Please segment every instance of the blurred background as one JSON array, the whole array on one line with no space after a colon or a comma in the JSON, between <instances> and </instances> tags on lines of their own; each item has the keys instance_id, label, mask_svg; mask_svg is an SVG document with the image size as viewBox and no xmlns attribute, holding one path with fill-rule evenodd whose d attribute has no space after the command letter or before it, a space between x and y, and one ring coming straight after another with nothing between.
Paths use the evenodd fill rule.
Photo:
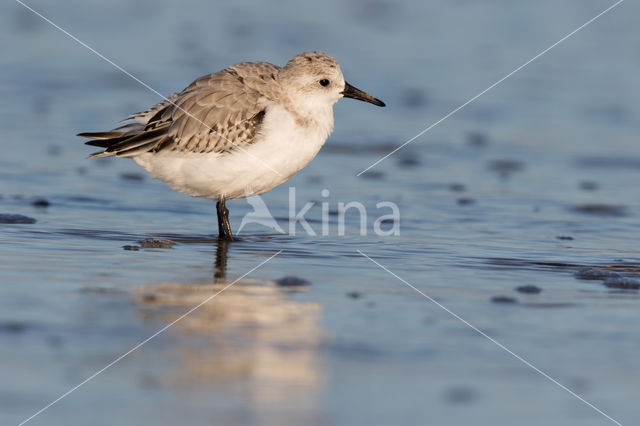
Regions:
<instances>
[{"instance_id":1,"label":"blurred background","mask_svg":"<svg viewBox=\"0 0 640 426\"><path fill-rule=\"evenodd\" d=\"M29 424L194 424L373 424L599 425L611 422L359 254L361 250L621 423L630 424L640 416L636 398L638 384L640 255L636 237L640 226L639 65L638 4L627 0L359 178L356 174L615 3L601 0L525 1L245 1L28 1L28 5L162 94L181 90L197 77L242 61L261 60L283 65L296 53L321 49L338 59L347 81L387 102L387 109L342 99L335 107L335 131L316 159L295 177L262 197L286 230L289 213L288 186L296 187L298 209L308 201L331 203L330 236L320 234L321 210L317 204L306 216L318 235L281 235L255 224L243 229L239 243L218 244L214 203L180 194L151 179L131 161L120 159L86 160L91 151L75 133L113 128L118 121L159 101L159 97L18 3L9 1L0 5L1 66L0 87L0 335L0 423L18 424L216 291L283 249L282 253L189 316L35 418ZM401 208L401 236L381 237L372 233L378 201L393 201ZM337 236L337 203L359 201L368 208L368 235L360 235L358 215L347 215L347 236ZM243 199L228 203L233 230L251 208Z\"/></svg>"}]
</instances>

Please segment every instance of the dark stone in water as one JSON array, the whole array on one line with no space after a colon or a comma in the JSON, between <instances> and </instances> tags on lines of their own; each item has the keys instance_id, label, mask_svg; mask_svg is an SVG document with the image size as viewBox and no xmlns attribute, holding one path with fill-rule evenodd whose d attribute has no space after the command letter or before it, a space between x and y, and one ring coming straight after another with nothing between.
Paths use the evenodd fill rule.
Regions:
<instances>
[{"instance_id":1,"label":"dark stone in water","mask_svg":"<svg viewBox=\"0 0 640 426\"><path fill-rule=\"evenodd\" d=\"M32 202L32 205L39 208L45 208L50 206L50 202L47 200L42 198L38 198Z\"/></svg>"},{"instance_id":2,"label":"dark stone in water","mask_svg":"<svg viewBox=\"0 0 640 426\"><path fill-rule=\"evenodd\" d=\"M293 276L287 276L277 280L276 279L276 284L283 287L295 287L306 286L310 284L309 281Z\"/></svg>"},{"instance_id":3,"label":"dark stone in water","mask_svg":"<svg viewBox=\"0 0 640 426\"><path fill-rule=\"evenodd\" d=\"M593 203L591 204L585 204L573 207L573 210L582 213L603 216L614 216L618 217L626 215L626 209L624 206L603 204L597 203Z\"/></svg>"},{"instance_id":4,"label":"dark stone in water","mask_svg":"<svg viewBox=\"0 0 640 426\"><path fill-rule=\"evenodd\" d=\"M488 138L485 134L478 132L470 132L467 136L467 142L469 145L479 147L484 146L488 144Z\"/></svg>"},{"instance_id":5,"label":"dark stone in water","mask_svg":"<svg viewBox=\"0 0 640 426\"><path fill-rule=\"evenodd\" d=\"M457 201L458 205L464 206L465 205L470 205L475 203L475 200L471 198L459 198Z\"/></svg>"},{"instance_id":6,"label":"dark stone in water","mask_svg":"<svg viewBox=\"0 0 640 426\"><path fill-rule=\"evenodd\" d=\"M640 289L640 280L632 278L624 277L612 277L606 279L603 284L608 288L625 289L636 290Z\"/></svg>"},{"instance_id":7,"label":"dark stone in water","mask_svg":"<svg viewBox=\"0 0 640 426\"><path fill-rule=\"evenodd\" d=\"M21 322L11 321L8 322L0 323L0 332L10 333L15 334L24 332L28 328L26 324Z\"/></svg>"},{"instance_id":8,"label":"dark stone in water","mask_svg":"<svg viewBox=\"0 0 640 426\"><path fill-rule=\"evenodd\" d=\"M527 294L539 294L542 290L542 289L536 286L532 285L523 285L525 286L520 286L516 288L516 291Z\"/></svg>"},{"instance_id":9,"label":"dark stone in water","mask_svg":"<svg viewBox=\"0 0 640 426\"><path fill-rule=\"evenodd\" d=\"M454 192L462 192L466 191L466 186L462 184L458 183L452 183L449 187L450 190Z\"/></svg>"},{"instance_id":10,"label":"dark stone in water","mask_svg":"<svg viewBox=\"0 0 640 426\"><path fill-rule=\"evenodd\" d=\"M384 173L383 172L375 171L365 171L361 176L365 178L375 180L379 180L383 179L384 175Z\"/></svg>"},{"instance_id":11,"label":"dark stone in water","mask_svg":"<svg viewBox=\"0 0 640 426\"><path fill-rule=\"evenodd\" d=\"M140 246L136 245L126 245L122 246L123 249L129 251L138 251L140 250Z\"/></svg>"},{"instance_id":12,"label":"dark stone in water","mask_svg":"<svg viewBox=\"0 0 640 426\"><path fill-rule=\"evenodd\" d=\"M555 237L559 240L574 240L574 238L570 236L557 236Z\"/></svg>"},{"instance_id":13,"label":"dark stone in water","mask_svg":"<svg viewBox=\"0 0 640 426\"><path fill-rule=\"evenodd\" d=\"M499 173L500 176L505 179L511 176L515 172L522 171L524 168L524 163L518 160L505 159L503 160L498 160L490 161L488 165L489 170Z\"/></svg>"},{"instance_id":14,"label":"dark stone in water","mask_svg":"<svg viewBox=\"0 0 640 426\"><path fill-rule=\"evenodd\" d=\"M353 291L355 292L351 292L347 293L347 296L350 298L356 299L361 297L361 293L357 292Z\"/></svg>"},{"instance_id":15,"label":"dark stone in water","mask_svg":"<svg viewBox=\"0 0 640 426\"><path fill-rule=\"evenodd\" d=\"M500 295L502 296L495 296L491 298L491 301L495 303L499 303L512 304L517 303L517 299L508 296L504 296Z\"/></svg>"},{"instance_id":16,"label":"dark stone in water","mask_svg":"<svg viewBox=\"0 0 640 426\"><path fill-rule=\"evenodd\" d=\"M503 172L510 172L519 171L524 169L524 163L518 160L503 159L501 160L494 160L489 162L489 169L494 171Z\"/></svg>"},{"instance_id":17,"label":"dark stone in water","mask_svg":"<svg viewBox=\"0 0 640 426\"><path fill-rule=\"evenodd\" d=\"M575 273L574 276L576 279L585 280L604 280L608 278L619 278L622 276L618 273L614 272L596 268L582 268Z\"/></svg>"},{"instance_id":18,"label":"dark stone in water","mask_svg":"<svg viewBox=\"0 0 640 426\"><path fill-rule=\"evenodd\" d=\"M125 172L120 174L120 177L124 180L135 181L139 181L137 182L143 181L145 177L143 174L131 172Z\"/></svg>"},{"instance_id":19,"label":"dark stone in water","mask_svg":"<svg viewBox=\"0 0 640 426\"><path fill-rule=\"evenodd\" d=\"M403 157L398 161L398 165L406 167L414 167L420 165L420 161L418 158L414 157Z\"/></svg>"},{"instance_id":20,"label":"dark stone in water","mask_svg":"<svg viewBox=\"0 0 640 426\"><path fill-rule=\"evenodd\" d=\"M36 223L36 219L27 216L16 214L0 214L0 224L31 224Z\"/></svg>"},{"instance_id":21,"label":"dark stone in water","mask_svg":"<svg viewBox=\"0 0 640 426\"><path fill-rule=\"evenodd\" d=\"M151 238L147 238L139 241L141 248L170 248L177 243L170 240L164 239Z\"/></svg>"},{"instance_id":22,"label":"dark stone in water","mask_svg":"<svg viewBox=\"0 0 640 426\"><path fill-rule=\"evenodd\" d=\"M594 191L598 189L598 185L596 182L590 181L584 181L579 183L579 188L586 191Z\"/></svg>"}]
</instances>

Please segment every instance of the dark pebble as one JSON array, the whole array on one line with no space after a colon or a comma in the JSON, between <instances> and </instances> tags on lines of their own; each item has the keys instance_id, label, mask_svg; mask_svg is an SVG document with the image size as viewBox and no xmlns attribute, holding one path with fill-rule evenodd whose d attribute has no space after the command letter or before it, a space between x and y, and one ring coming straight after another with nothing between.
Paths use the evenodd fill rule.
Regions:
<instances>
[{"instance_id":1,"label":"dark pebble","mask_svg":"<svg viewBox=\"0 0 640 426\"><path fill-rule=\"evenodd\" d=\"M0 214L0 224L31 224L36 223L36 219L27 216L16 214Z\"/></svg>"},{"instance_id":2,"label":"dark pebble","mask_svg":"<svg viewBox=\"0 0 640 426\"><path fill-rule=\"evenodd\" d=\"M39 208L45 208L50 206L50 202L47 200L42 198L38 198L32 202L32 205Z\"/></svg>"},{"instance_id":3,"label":"dark pebble","mask_svg":"<svg viewBox=\"0 0 640 426\"><path fill-rule=\"evenodd\" d=\"M141 248L170 248L177 243L170 240L162 239L151 238L147 238L139 241Z\"/></svg>"},{"instance_id":4,"label":"dark pebble","mask_svg":"<svg viewBox=\"0 0 640 426\"><path fill-rule=\"evenodd\" d=\"M283 287L293 287L306 286L310 284L309 281L293 276L287 276L277 280L276 279L276 284Z\"/></svg>"},{"instance_id":5,"label":"dark pebble","mask_svg":"<svg viewBox=\"0 0 640 426\"><path fill-rule=\"evenodd\" d=\"M619 278L622 276L618 273L606 270L595 268L582 268L575 273L574 276L576 279L585 280L604 280L608 278Z\"/></svg>"},{"instance_id":6,"label":"dark pebble","mask_svg":"<svg viewBox=\"0 0 640 426\"><path fill-rule=\"evenodd\" d=\"M383 172L375 171L365 171L361 176L365 178L375 180L379 180L383 179L384 175L384 173Z\"/></svg>"},{"instance_id":7,"label":"dark pebble","mask_svg":"<svg viewBox=\"0 0 640 426\"><path fill-rule=\"evenodd\" d=\"M403 157L398 161L398 165L406 167L414 167L420 165L420 161L418 158L414 157Z\"/></svg>"},{"instance_id":8,"label":"dark pebble","mask_svg":"<svg viewBox=\"0 0 640 426\"><path fill-rule=\"evenodd\" d=\"M507 296L495 296L491 298L491 301L495 303L501 303L512 304L517 303L517 299Z\"/></svg>"},{"instance_id":9,"label":"dark pebble","mask_svg":"<svg viewBox=\"0 0 640 426\"><path fill-rule=\"evenodd\" d=\"M626 215L626 210L624 206L603 204L597 203L590 204L585 204L573 207L573 210L577 212L582 213L601 216L609 216L620 217Z\"/></svg>"},{"instance_id":10,"label":"dark pebble","mask_svg":"<svg viewBox=\"0 0 640 426\"><path fill-rule=\"evenodd\" d=\"M485 134L478 132L470 132L467 136L467 143L472 146L479 147L484 146L488 144L488 138Z\"/></svg>"},{"instance_id":11,"label":"dark pebble","mask_svg":"<svg viewBox=\"0 0 640 426\"><path fill-rule=\"evenodd\" d=\"M466 186L462 184L458 183L452 183L449 187L450 190L454 192L462 192L466 191Z\"/></svg>"},{"instance_id":12,"label":"dark pebble","mask_svg":"<svg viewBox=\"0 0 640 426\"><path fill-rule=\"evenodd\" d=\"M11 321L13 322L0 323L0 332L13 333L20 333L24 332L27 328L27 324L19 322L15 322Z\"/></svg>"},{"instance_id":13,"label":"dark pebble","mask_svg":"<svg viewBox=\"0 0 640 426\"><path fill-rule=\"evenodd\" d=\"M135 181L139 182L144 180L145 176L143 174L131 172L125 172L120 174L120 177L124 180Z\"/></svg>"},{"instance_id":14,"label":"dark pebble","mask_svg":"<svg viewBox=\"0 0 640 426\"><path fill-rule=\"evenodd\" d=\"M625 289L637 290L640 289L640 280L631 278L623 277L612 277L605 280L603 284L608 288Z\"/></svg>"},{"instance_id":15,"label":"dark pebble","mask_svg":"<svg viewBox=\"0 0 640 426\"><path fill-rule=\"evenodd\" d=\"M494 160L489 162L488 166L489 170L497 172L504 176L507 176L517 171L522 171L524 168L524 163L518 160L505 159L503 160Z\"/></svg>"},{"instance_id":16,"label":"dark pebble","mask_svg":"<svg viewBox=\"0 0 640 426\"><path fill-rule=\"evenodd\" d=\"M139 251L141 247L137 245L125 245L121 247L124 248L122 249L129 251Z\"/></svg>"},{"instance_id":17,"label":"dark pebble","mask_svg":"<svg viewBox=\"0 0 640 426\"><path fill-rule=\"evenodd\" d=\"M588 181L582 181L584 182L580 182L579 187L581 190L590 191L594 191L598 189L598 185L596 182Z\"/></svg>"},{"instance_id":18,"label":"dark pebble","mask_svg":"<svg viewBox=\"0 0 640 426\"><path fill-rule=\"evenodd\" d=\"M557 236L555 237L559 240L574 240L574 238L570 236Z\"/></svg>"},{"instance_id":19,"label":"dark pebble","mask_svg":"<svg viewBox=\"0 0 640 426\"><path fill-rule=\"evenodd\" d=\"M361 293L357 292L353 291L355 292L348 292L347 295L350 298L356 299L361 297Z\"/></svg>"},{"instance_id":20,"label":"dark pebble","mask_svg":"<svg viewBox=\"0 0 640 426\"><path fill-rule=\"evenodd\" d=\"M539 294L542 290L542 289L536 286L532 285L523 285L525 286L520 286L516 288L516 291L527 294Z\"/></svg>"},{"instance_id":21,"label":"dark pebble","mask_svg":"<svg viewBox=\"0 0 640 426\"><path fill-rule=\"evenodd\" d=\"M458 205L462 205L460 206L466 205L470 205L475 203L475 200L471 198L458 198L457 201Z\"/></svg>"}]
</instances>

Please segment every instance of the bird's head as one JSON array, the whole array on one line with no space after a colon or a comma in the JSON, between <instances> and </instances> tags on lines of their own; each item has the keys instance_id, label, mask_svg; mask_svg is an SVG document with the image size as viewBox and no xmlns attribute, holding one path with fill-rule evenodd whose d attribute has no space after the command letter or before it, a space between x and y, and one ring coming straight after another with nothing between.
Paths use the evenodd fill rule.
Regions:
<instances>
[{"instance_id":1,"label":"bird's head","mask_svg":"<svg viewBox=\"0 0 640 426\"><path fill-rule=\"evenodd\" d=\"M332 56L321 52L305 52L292 58L279 73L279 80L293 102L297 105L303 106L310 111L319 108L325 108L330 107L342 97L357 99L379 106L386 106L383 102L369 94L358 89L345 82L342 72L338 63Z\"/></svg>"}]
</instances>

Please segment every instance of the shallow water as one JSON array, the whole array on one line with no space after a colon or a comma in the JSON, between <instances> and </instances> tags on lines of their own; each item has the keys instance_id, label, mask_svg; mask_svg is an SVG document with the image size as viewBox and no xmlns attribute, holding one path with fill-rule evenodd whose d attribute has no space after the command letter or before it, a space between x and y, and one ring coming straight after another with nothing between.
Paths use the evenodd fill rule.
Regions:
<instances>
[{"instance_id":1,"label":"shallow water","mask_svg":"<svg viewBox=\"0 0 640 426\"><path fill-rule=\"evenodd\" d=\"M289 187L296 187L296 208L315 200L306 217L317 235L307 235L299 225L295 235L280 235L258 225L248 225L233 244L218 244L214 204L173 192L126 160L86 161L91 150L73 136L76 132L107 128L128 114L158 101L154 95L17 4L0 5L4 46L0 109L0 214L20 214L37 220L31 224L0 224L0 423L16 425L218 291L223 292L32 420L29 424L440 424L600 425L610 421L463 323L452 312L623 424L633 424L640 415L637 405L640 294L633 284L640 278L638 112L638 5L627 1L359 178L357 173L610 5L606 2L399 2L357 0L308 4L282 2L268 6L248 1L213 6L203 1L184 6L165 1L97 4L33 1L30 5L161 92L179 90L196 77L241 60L259 59L281 64L300 50L320 49L337 57L349 82L388 102L385 110L346 100L336 106L336 130L319 156L292 180L262 197L283 228L287 229ZM358 216L346 215L346 236L339 236L336 215L330 215L329 236L322 236L322 201L333 211L346 201L359 201L368 209L367 235L360 235ZM401 212L400 236L381 237L372 232L380 201L395 201ZM234 230L252 207L240 199L229 203ZM174 241L165 248L141 247L147 237ZM307 285L281 286L276 281L290 275L308 281ZM425 297L357 252L366 254L423 293ZM276 257L227 288L230 284L276 253Z\"/></svg>"}]
</instances>

